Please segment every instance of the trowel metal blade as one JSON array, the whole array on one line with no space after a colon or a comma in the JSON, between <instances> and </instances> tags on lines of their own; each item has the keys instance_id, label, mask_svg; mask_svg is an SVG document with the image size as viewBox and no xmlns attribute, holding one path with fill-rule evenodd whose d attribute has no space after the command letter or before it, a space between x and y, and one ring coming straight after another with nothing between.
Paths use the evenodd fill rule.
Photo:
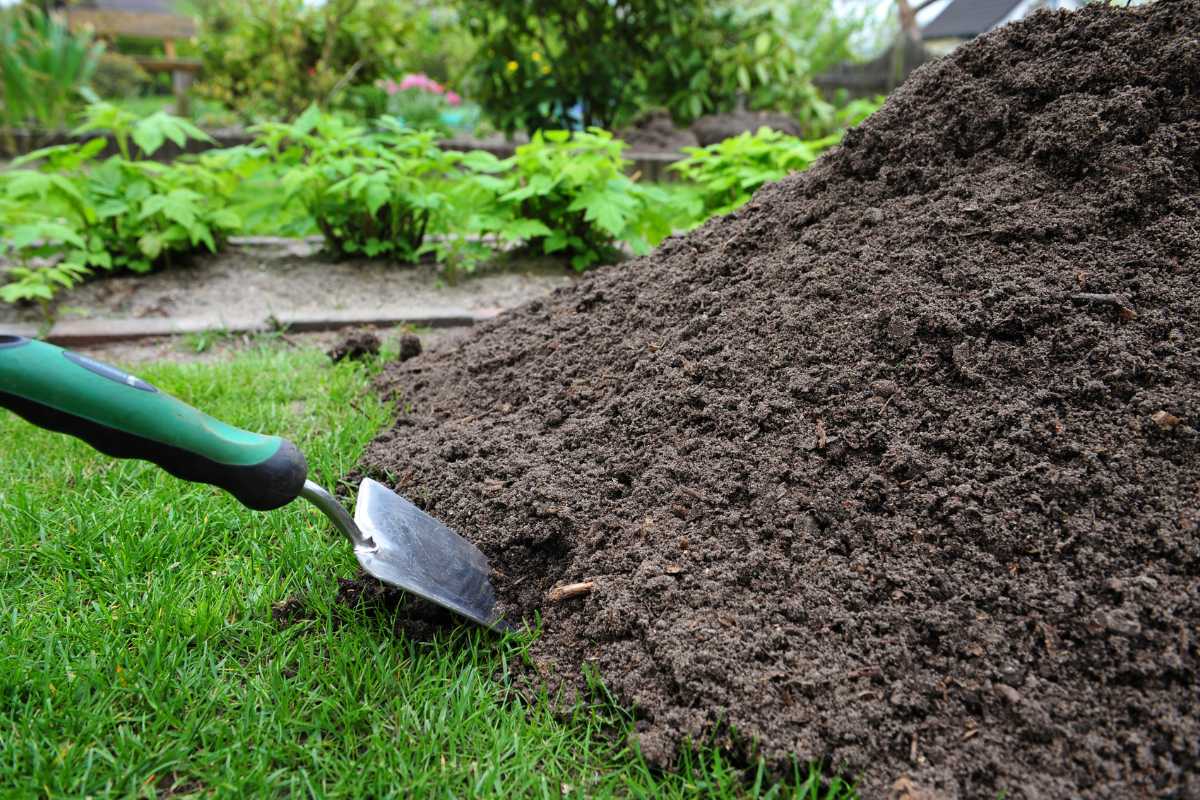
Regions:
<instances>
[{"instance_id":1,"label":"trowel metal blade","mask_svg":"<svg viewBox=\"0 0 1200 800\"><path fill-rule=\"evenodd\" d=\"M394 585L495 630L506 631L511 627L501 619L496 607L495 593L490 581L488 561L481 551L453 530L377 482L368 478L361 482L355 512L355 521L365 536L373 540L374 547L355 547L356 557L365 571L382 581Z\"/></svg>"}]
</instances>

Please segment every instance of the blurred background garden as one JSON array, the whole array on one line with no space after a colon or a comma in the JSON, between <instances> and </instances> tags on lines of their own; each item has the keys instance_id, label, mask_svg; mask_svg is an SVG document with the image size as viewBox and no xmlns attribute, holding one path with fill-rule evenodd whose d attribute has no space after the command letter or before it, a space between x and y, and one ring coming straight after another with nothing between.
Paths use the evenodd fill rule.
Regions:
<instances>
[{"instance_id":1,"label":"blurred background garden","mask_svg":"<svg viewBox=\"0 0 1200 800\"><path fill-rule=\"evenodd\" d=\"M864 118L917 66L972 36L1040 7L1077 6L1066 0L1011 0L994 4L956 0L814 0L810 2L714 0L324 0L103 0L10 2L0 12L0 299L54 314L57 294L97 275L115 271L152 272L218 251L236 236L320 236L327 255L402 263L433 262L448 279L523 253L555 258L576 272L646 252L663 238L740 207L760 185L806 167Z\"/></svg>"}]
</instances>

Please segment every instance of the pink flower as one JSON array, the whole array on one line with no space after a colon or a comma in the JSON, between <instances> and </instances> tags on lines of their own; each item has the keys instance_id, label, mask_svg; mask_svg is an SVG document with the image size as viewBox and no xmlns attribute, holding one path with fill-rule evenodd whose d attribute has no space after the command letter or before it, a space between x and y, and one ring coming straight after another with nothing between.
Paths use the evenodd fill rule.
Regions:
<instances>
[{"instance_id":1,"label":"pink flower","mask_svg":"<svg viewBox=\"0 0 1200 800\"><path fill-rule=\"evenodd\" d=\"M404 76L400 84L401 90L413 88L436 94L442 94L445 90L441 85L431 79L423 73L415 74L410 73Z\"/></svg>"},{"instance_id":2,"label":"pink flower","mask_svg":"<svg viewBox=\"0 0 1200 800\"><path fill-rule=\"evenodd\" d=\"M456 93L452 91L448 91L445 96L447 103L451 106L459 106L462 101L461 97Z\"/></svg>"}]
</instances>

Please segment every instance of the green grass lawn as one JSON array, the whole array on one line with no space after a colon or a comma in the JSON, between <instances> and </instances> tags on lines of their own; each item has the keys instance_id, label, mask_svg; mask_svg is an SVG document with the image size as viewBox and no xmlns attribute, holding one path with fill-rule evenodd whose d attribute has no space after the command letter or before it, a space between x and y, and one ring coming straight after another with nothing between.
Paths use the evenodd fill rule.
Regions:
<instances>
[{"instance_id":1,"label":"green grass lawn","mask_svg":"<svg viewBox=\"0 0 1200 800\"><path fill-rule=\"evenodd\" d=\"M75 439L40 431L0 409L0 797L168 796L345 797L776 796L849 798L840 784L826 794L807 772L789 784L771 785L753 770L740 774L712 751L701 752L677 774L655 775L623 741L628 719L605 706L580 707L570 721L556 720L545 703L523 704L505 682L506 665L520 658L529 639L513 636L503 641L467 624L425 644L396 635L387 614L371 607L349 609L335 602L338 580L357 573L352 552L315 510L300 502L267 514L249 512L218 490L178 481L146 463L112 461ZM306 452L314 479L332 488L391 413L366 391L372 366L332 365L317 351L262 348L213 365L156 364L137 368L139 376L234 425L289 436ZM303 597L316 618L283 628L273 620L272 605L291 597Z\"/></svg>"}]
</instances>

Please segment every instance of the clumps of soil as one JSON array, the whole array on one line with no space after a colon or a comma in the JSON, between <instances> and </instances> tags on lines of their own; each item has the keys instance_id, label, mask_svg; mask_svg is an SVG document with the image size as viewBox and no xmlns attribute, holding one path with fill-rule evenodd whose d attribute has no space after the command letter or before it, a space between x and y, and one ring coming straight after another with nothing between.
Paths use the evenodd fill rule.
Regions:
<instances>
[{"instance_id":1,"label":"clumps of soil","mask_svg":"<svg viewBox=\"0 0 1200 800\"><path fill-rule=\"evenodd\" d=\"M793 118L785 114L774 112L735 111L726 113L707 115L696 120L690 128L701 146L708 146L747 132L753 133L763 127L767 127L782 133L799 137L803 136L803 131L799 123Z\"/></svg>"},{"instance_id":2,"label":"clumps of soil","mask_svg":"<svg viewBox=\"0 0 1200 800\"><path fill-rule=\"evenodd\" d=\"M356 579L340 579L336 602L344 608L371 608L390 617L395 615L394 633L417 641L430 641L437 633L457 623L457 619L452 613L432 603L408 594L397 588L381 582L361 571Z\"/></svg>"},{"instance_id":3,"label":"clumps of soil","mask_svg":"<svg viewBox=\"0 0 1200 800\"><path fill-rule=\"evenodd\" d=\"M421 354L423 349L421 340L417 335L410 333L402 334L398 341L398 361L404 362Z\"/></svg>"},{"instance_id":4,"label":"clumps of soil","mask_svg":"<svg viewBox=\"0 0 1200 800\"><path fill-rule=\"evenodd\" d=\"M394 632L417 641L429 641L439 632L457 624L457 618L450 612L420 598L414 597L393 586L381 582L361 570L355 579L339 579L332 622L336 629L347 621L346 611L353 609L370 609L390 619L395 618ZM281 629L317 619L319 615L302 597L294 596L272 605L272 620Z\"/></svg>"},{"instance_id":5,"label":"clumps of soil","mask_svg":"<svg viewBox=\"0 0 1200 800\"><path fill-rule=\"evenodd\" d=\"M340 339L326 354L335 364L347 359L354 361L364 360L378 355L382 345L380 338L372 331L368 330L352 331Z\"/></svg>"},{"instance_id":6,"label":"clumps of soil","mask_svg":"<svg viewBox=\"0 0 1200 800\"><path fill-rule=\"evenodd\" d=\"M682 743L732 728L776 765L815 759L860 780L863 793L942 797L1200 797L1200 336L1200 0L1162 0L1127 10L1097 3L1075 13L1042 13L989 34L922 68L877 113L807 172L764 189L742 210L482 326L457 345L387 369L380 385L414 409L367 450L362 467L477 543L493 563L499 596L519 617L541 612L544 630L531 652L549 684L581 688L583 664L596 668L617 699L636 708L640 741L651 762L670 767ZM588 593L548 603L550 589L591 581Z\"/></svg>"},{"instance_id":7,"label":"clumps of soil","mask_svg":"<svg viewBox=\"0 0 1200 800\"><path fill-rule=\"evenodd\" d=\"M298 597L290 597L272 605L272 617L277 626L281 628L286 628L303 621L314 619L315 616L304 600Z\"/></svg>"},{"instance_id":8,"label":"clumps of soil","mask_svg":"<svg viewBox=\"0 0 1200 800\"><path fill-rule=\"evenodd\" d=\"M617 132L616 136L627 144L627 152L680 153L686 147L697 147L699 142L695 134L690 130L676 127L669 113L662 110L657 110L642 116L628 128Z\"/></svg>"}]
</instances>

